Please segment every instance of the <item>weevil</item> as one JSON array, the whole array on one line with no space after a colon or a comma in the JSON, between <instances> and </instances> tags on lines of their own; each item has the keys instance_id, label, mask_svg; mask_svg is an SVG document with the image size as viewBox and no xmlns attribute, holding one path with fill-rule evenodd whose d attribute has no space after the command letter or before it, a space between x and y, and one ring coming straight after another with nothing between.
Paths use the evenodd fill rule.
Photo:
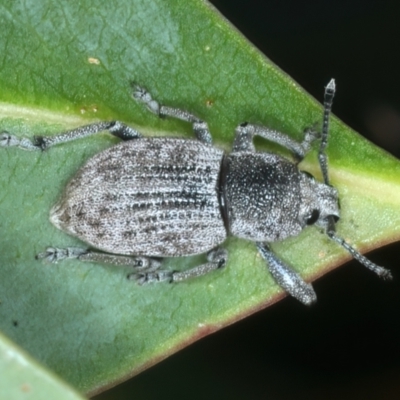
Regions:
<instances>
[{"instance_id":1,"label":"weevil","mask_svg":"<svg viewBox=\"0 0 400 400\"><path fill-rule=\"evenodd\" d=\"M325 88L323 118L321 134L312 128L306 129L303 141L297 142L281 132L249 123L242 123L236 129L232 151L227 153L213 146L208 124L190 112L160 104L141 86L133 83L133 98L142 103L153 113L161 117L172 117L191 123L197 140L174 138L145 138L136 130L118 121L93 123L52 137L19 138L4 131L0 136L0 145L4 147L16 146L26 150L46 150L52 146L92 135L106 130L123 141L95 155L79 170L66 187L62 196L50 213L50 220L57 227L89 244L91 248L48 248L36 257L51 262L70 259L133 267L133 272L127 276L141 284L161 281L176 282L203 275L227 265L228 253L221 245L230 234L254 242L274 279L287 292L306 305L317 300L312 286L273 253L269 244L299 234L306 226L313 225L323 229L327 236L343 247L362 264L384 278L392 278L388 270L371 262L335 233L335 225L340 216L338 192L329 182L326 148L329 128L329 120L335 89L333 78ZM179 257L206 253L208 262L184 271L162 269L162 259L166 257ZM298 162L302 160L316 139L320 140L318 158L324 181L319 183L310 173L298 169ZM295 156L296 162L273 153L256 151L252 140L257 136L276 143L287 149Z\"/></svg>"}]
</instances>

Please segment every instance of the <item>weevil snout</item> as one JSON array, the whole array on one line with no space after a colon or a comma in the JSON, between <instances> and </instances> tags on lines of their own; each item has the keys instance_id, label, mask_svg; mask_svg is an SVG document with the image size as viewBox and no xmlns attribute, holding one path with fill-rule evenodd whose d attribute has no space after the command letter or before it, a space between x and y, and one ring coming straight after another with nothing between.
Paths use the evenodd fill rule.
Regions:
<instances>
[{"instance_id":1,"label":"weevil snout","mask_svg":"<svg viewBox=\"0 0 400 400\"><path fill-rule=\"evenodd\" d=\"M302 205L299 215L300 221L303 226L313 224L326 229L328 225L328 221L332 218L336 221L339 219L340 209L338 195L336 188L317 181L313 176L308 173L302 173L301 176L300 189L301 187Z\"/></svg>"}]
</instances>

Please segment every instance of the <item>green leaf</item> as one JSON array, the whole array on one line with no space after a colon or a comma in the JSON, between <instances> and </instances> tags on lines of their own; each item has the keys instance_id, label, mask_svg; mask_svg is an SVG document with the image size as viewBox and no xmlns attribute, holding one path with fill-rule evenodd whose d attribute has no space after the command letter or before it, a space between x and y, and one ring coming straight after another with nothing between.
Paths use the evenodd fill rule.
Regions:
<instances>
[{"instance_id":1,"label":"green leaf","mask_svg":"<svg viewBox=\"0 0 400 400\"><path fill-rule=\"evenodd\" d=\"M88 0L78 2L31 0L0 4L1 35L0 40L0 130L7 130L19 136L46 135L98 120L117 119L124 121L147 135L193 136L189 125L182 122L159 119L131 100L129 82L134 80L147 87L156 98L166 104L190 110L208 121L216 144L229 150L234 136L234 129L240 122L249 121L278 129L300 140L303 128L321 120L321 106L288 77L255 49L205 2L192 0L181 1L145 0L120 1L117 6L105 3L94 8ZM0 294L0 328L17 343L82 391L94 393L137 373L192 342L276 301L284 295L273 281L252 243L230 238L226 243L230 259L226 269L198 279L175 285L136 286L126 280L127 269L73 262L47 265L35 260L33 256L48 246L66 247L83 244L52 226L48 219L49 210L61 194L66 183L89 157L117 142L105 134L60 146L43 153L30 153L15 149L1 150L0 203ZM337 231L361 250L366 251L398 239L400 231L400 163L363 139L338 120L333 118L328 152L332 182L340 192L342 217ZM349 255L314 228L309 228L297 237L272 246L277 254L310 281L349 259ZM202 257L193 257L182 260L167 260L167 267L183 269L196 264ZM300 166L319 176L314 150ZM257 140L258 148L281 151L278 147Z\"/></svg>"},{"instance_id":2,"label":"green leaf","mask_svg":"<svg viewBox=\"0 0 400 400\"><path fill-rule=\"evenodd\" d=\"M83 398L51 372L45 369L11 341L0 334L0 394L2 399L14 399L12 400L25 399L40 400L48 398L63 400L78 400Z\"/></svg>"}]
</instances>

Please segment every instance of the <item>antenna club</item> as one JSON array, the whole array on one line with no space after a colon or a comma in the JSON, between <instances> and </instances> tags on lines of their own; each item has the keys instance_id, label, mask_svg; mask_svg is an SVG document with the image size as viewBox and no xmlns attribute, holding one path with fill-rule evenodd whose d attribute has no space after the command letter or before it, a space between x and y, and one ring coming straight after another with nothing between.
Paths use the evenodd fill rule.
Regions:
<instances>
[{"instance_id":1,"label":"antenna club","mask_svg":"<svg viewBox=\"0 0 400 400\"><path fill-rule=\"evenodd\" d=\"M326 88L327 91L336 91L336 85L335 80L336 79L332 78L327 85Z\"/></svg>"},{"instance_id":2,"label":"antenna club","mask_svg":"<svg viewBox=\"0 0 400 400\"><path fill-rule=\"evenodd\" d=\"M338 236L332 231L328 231L327 234L331 239L340 245L345 249L352 255L354 259L361 263L361 264L375 273L380 277L385 280L390 280L393 278L391 272L385 268L378 265L374 263L368 259L351 246L342 238Z\"/></svg>"}]
</instances>

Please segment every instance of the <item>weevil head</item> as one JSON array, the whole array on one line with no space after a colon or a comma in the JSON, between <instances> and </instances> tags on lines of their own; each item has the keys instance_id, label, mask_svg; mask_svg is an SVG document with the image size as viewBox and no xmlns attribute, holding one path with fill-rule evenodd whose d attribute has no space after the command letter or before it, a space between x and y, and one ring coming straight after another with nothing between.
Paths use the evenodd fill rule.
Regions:
<instances>
[{"instance_id":1,"label":"weevil head","mask_svg":"<svg viewBox=\"0 0 400 400\"><path fill-rule=\"evenodd\" d=\"M300 223L304 226L314 224L319 227L327 229L331 218L336 222L340 216L340 210L337 190L333 187L317 181L311 174L302 171L301 175L300 184L301 197L302 199L299 212Z\"/></svg>"}]
</instances>

